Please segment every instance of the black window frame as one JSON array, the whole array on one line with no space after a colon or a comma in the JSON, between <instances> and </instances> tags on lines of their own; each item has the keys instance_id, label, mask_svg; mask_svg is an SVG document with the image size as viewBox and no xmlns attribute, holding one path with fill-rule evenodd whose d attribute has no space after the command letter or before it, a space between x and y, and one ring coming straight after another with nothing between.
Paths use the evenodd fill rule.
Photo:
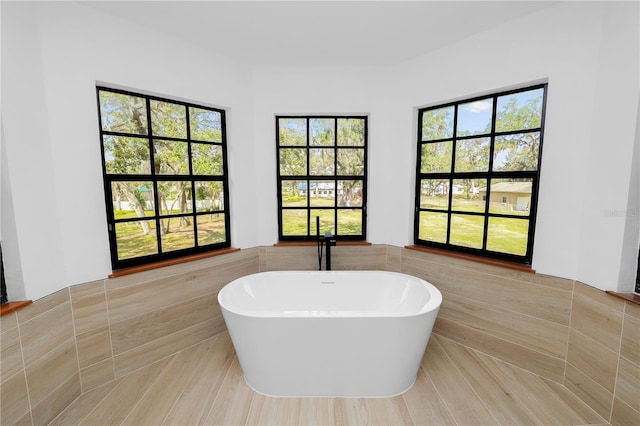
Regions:
<instances>
[{"instance_id":1,"label":"black window frame","mask_svg":"<svg viewBox=\"0 0 640 426\"><path fill-rule=\"evenodd\" d=\"M333 235L337 241L366 241L367 229L367 183L368 177L367 173L368 153L368 115L352 114L338 115L275 115L277 188L278 214L278 241L315 241L316 218L312 214L313 209L333 210L334 230ZM338 188L338 180L362 180L362 205L358 207L350 206L338 206L337 191L334 190L334 207L312 207L310 197L308 197L305 208L307 217L307 235L283 235L283 210L303 209L299 207L283 207L282 184L286 180L306 181L307 188L311 188L310 181L325 181L334 183L334 188ZM359 119L364 120L364 144L360 146L351 146L338 145L338 123L339 119ZM288 148L306 148L306 175L282 175L280 164L280 150ZM280 145L280 119L306 119L306 145ZM338 160L337 149L364 149L364 156L363 173L358 175L339 175L337 171L337 164ZM309 150L316 148L321 148L325 149L334 148L334 175L310 175L310 159ZM310 144L310 127L309 122L314 119L334 119L334 143L330 146L315 146ZM338 231L338 210L361 210L362 221L361 225L362 233L355 235L341 235Z\"/></svg>"},{"instance_id":2,"label":"black window frame","mask_svg":"<svg viewBox=\"0 0 640 426\"><path fill-rule=\"evenodd\" d=\"M116 270L204 253L231 247L231 221L229 187L226 120L226 111L223 109L181 100L100 85L96 85L96 94L98 113L98 121L105 200L112 269ZM116 219L114 213L112 187L112 182L129 181L151 182L153 186L155 215L143 219L155 221L155 230L158 253L129 258L119 259L116 234L116 223L137 222L141 218ZM144 99L146 107L147 134L143 135L131 133L103 130L100 97L100 91L110 92ZM150 174L108 174L105 153L105 136L135 137L146 140L149 149L150 161ZM165 102L185 107L186 138L182 138L154 135L151 114L151 101ZM169 142L186 142L188 147L188 174L157 174L154 166L154 140L161 140ZM170 182L172 181L189 182L190 186L192 207L190 212L177 214L161 214L157 198L159 182ZM192 218L194 242L192 247L166 251L162 250L161 221L165 219L183 218ZM221 142L192 139L191 132L189 108L211 111L220 114ZM192 147L193 143L220 146L222 158L222 175L200 175L194 174L192 162ZM198 245L198 225L197 216L224 214L224 241L202 245ZM196 182L221 182L223 194L222 207L206 211L198 211L196 204Z\"/></svg>"},{"instance_id":3,"label":"black window frame","mask_svg":"<svg viewBox=\"0 0 640 426\"><path fill-rule=\"evenodd\" d=\"M418 109L417 126L417 147L415 189L414 233L414 245L429 247L528 265L532 263L540 179L548 87L548 83L545 82L461 99ZM497 97L538 89L542 89L541 122L539 127L497 132L496 127ZM524 132L539 132L538 162L536 170L516 171L499 171L493 170L495 140L496 136L505 136ZM490 212L491 193L491 179L531 179L531 196L529 208L529 214L526 218ZM529 221L527 238L526 253L522 255L487 250L487 234L488 224L491 217L513 218ZM486 137L490 139L489 164L487 172L455 172L455 149L457 140ZM457 128L458 106L492 97L491 131L487 133L460 136L456 134ZM454 179L485 179L487 184L484 196L485 210L481 213L456 210L452 204ZM481 216L484 220L483 229L482 248L474 248L450 244L451 220L452 214L460 214ZM422 141L422 132L423 114L427 111L454 106L453 137ZM422 144L452 141L451 170L445 173L421 173ZM421 208L421 179L438 179L449 180L448 210ZM447 214L446 243L419 239L420 223L420 214L423 210Z\"/></svg>"}]
</instances>

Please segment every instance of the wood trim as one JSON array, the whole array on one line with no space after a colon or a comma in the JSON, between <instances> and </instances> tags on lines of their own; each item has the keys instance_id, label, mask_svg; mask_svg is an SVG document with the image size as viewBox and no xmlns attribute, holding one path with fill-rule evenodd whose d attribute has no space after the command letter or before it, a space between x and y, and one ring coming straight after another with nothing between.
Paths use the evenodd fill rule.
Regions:
<instances>
[{"instance_id":1,"label":"wood trim","mask_svg":"<svg viewBox=\"0 0 640 426\"><path fill-rule=\"evenodd\" d=\"M23 301L15 301L6 303L0 306L0 316L3 316L13 312L31 304L32 304L32 300L27 300Z\"/></svg>"},{"instance_id":2,"label":"wood trim","mask_svg":"<svg viewBox=\"0 0 640 426\"><path fill-rule=\"evenodd\" d=\"M639 294L628 292L621 293L613 291L608 290L606 293L613 296L624 300L629 302L633 304L640 305L640 294Z\"/></svg>"},{"instance_id":3,"label":"wood trim","mask_svg":"<svg viewBox=\"0 0 640 426\"><path fill-rule=\"evenodd\" d=\"M494 259L462 253L426 247L414 245L408 245L403 248L407 249L456 258L505 268L530 273L535 273L535 270L529 265L521 264L502 260Z\"/></svg>"},{"instance_id":4,"label":"wood trim","mask_svg":"<svg viewBox=\"0 0 640 426\"><path fill-rule=\"evenodd\" d=\"M173 259L127 268L125 268L113 271L108 277L113 278L145 271L157 269L168 266L184 263L207 258L231 253L239 251L241 250L238 248L227 248L199 254L191 255Z\"/></svg>"},{"instance_id":5,"label":"wood trim","mask_svg":"<svg viewBox=\"0 0 640 426\"><path fill-rule=\"evenodd\" d=\"M316 246L318 242L314 241L280 241L273 244L274 247L279 247L300 246ZM371 242L363 241L337 241L336 245L341 246L371 246L372 244Z\"/></svg>"}]
</instances>

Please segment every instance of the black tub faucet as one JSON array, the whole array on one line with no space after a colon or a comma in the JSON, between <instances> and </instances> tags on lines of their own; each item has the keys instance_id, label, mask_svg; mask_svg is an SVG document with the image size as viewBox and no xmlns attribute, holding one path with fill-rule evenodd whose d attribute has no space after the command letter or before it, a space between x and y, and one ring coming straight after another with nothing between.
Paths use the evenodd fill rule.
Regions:
<instances>
[{"instance_id":1,"label":"black tub faucet","mask_svg":"<svg viewBox=\"0 0 640 426\"><path fill-rule=\"evenodd\" d=\"M336 246L336 240L330 232L326 231L322 237L320 234L319 215L316 218L317 233L316 234L318 249L318 254L319 270L322 270L323 247L326 246L326 261L325 270L331 270L331 246Z\"/></svg>"}]
</instances>

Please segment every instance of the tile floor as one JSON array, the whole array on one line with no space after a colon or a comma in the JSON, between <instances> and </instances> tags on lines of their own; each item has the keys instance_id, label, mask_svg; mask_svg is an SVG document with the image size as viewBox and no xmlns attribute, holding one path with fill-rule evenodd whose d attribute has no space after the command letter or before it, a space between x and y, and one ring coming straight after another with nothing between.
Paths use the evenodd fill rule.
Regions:
<instances>
[{"instance_id":1,"label":"tile floor","mask_svg":"<svg viewBox=\"0 0 640 426\"><path fill-rule=\"evenodd\" d=\"M415 385L402 395L390 398L270 398L252 391L245 383L228 334L224 332L167 358L117 379L82 395L53 421L51 425L114 425L255 425L261 424L280 425L516 425L528 424L555 425L602 425L608 423L563 386L434 334L429 343Z\"/></svg>"}]
</instances>

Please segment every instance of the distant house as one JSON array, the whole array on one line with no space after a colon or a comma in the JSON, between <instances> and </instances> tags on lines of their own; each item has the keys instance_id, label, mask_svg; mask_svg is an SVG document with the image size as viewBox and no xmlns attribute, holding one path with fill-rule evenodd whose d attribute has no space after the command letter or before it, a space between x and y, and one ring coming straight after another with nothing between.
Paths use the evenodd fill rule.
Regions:
<instances>
[{"instance_id":1,"label":"distant house","mask_svg":"<svg viewBox=\"0 0 640 426\"><path fill-rule=\"evenodd\" d=\"M332 182L323 182L319 183L313 182L309 185L309 192L307 189L307 183L303 182L298 184L298 191L300 196L306 196L308 191L311 197L333 197L335 194L335 184Z\"/></svg>"},{"instance_id":2,"label":"distant house","mask_svg":"<svg viewBox=\"0 0 640 426\"><path fill-rule=\"evenodd\" d=\"M491 185L490 200L490 204L495 208L505 209L513 211L528 211L530 206L532 187L532 182L502 182ZM483 200L486 200L487 187L478 189Z\"/></svg>"}]
</instances>

